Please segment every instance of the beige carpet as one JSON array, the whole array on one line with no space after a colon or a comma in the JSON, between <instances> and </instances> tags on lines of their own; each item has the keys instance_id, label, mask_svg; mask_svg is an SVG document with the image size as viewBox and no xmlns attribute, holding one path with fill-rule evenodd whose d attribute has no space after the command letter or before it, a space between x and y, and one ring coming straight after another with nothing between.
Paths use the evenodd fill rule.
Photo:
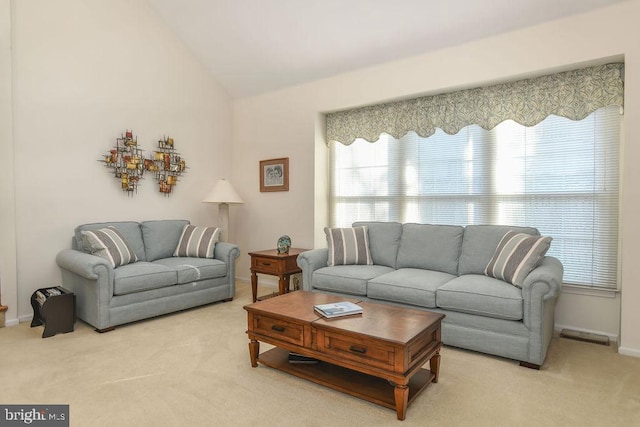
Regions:
<instances>
[{"instance_id":1,"label":"beige carpet","mask_svg":"<svg viewBox=\"0 0 640 427\"><path fill-rule=\"evenodd\" d=\"M250 287L240 282L234 302L215 304L121 327L112 332L99 334L86 324L78 321L75 332L42 339L42 327L30 328L28 323L0 330L0 404L70 404L71 426L258 426L440 426L631 426L640 423L640 359L618 355L613 348L559 338L554 339L545 365L540 372L520 367L516 362L447 347L442 350L440 382L429 387L409 406L405 422L397 422L395 412L262 366L250 368L246 333L246 314L242 307L250 301Z\"/></svg>"}]
</instances>

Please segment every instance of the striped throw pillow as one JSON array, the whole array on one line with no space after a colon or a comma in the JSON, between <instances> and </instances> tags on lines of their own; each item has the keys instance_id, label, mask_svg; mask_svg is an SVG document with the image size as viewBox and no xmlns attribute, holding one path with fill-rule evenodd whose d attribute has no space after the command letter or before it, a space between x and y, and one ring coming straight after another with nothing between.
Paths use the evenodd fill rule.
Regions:
<instances>
[{"instance_id":1,"label":"striped throw pillow","mask_svg":"<svg viewBox=\"0 0 640 427\"><path fill-rule=\"evenodd\" d=\"M328 266L341 265L372 265L373 263L369 249L368 230L366 226L361 226L350 228L324 228L326 236L329 250L328 261Z\"/></svg>"},{"instance_id":2,"label":"striped throw pillow","mask_svg":"<svg viewBox=\"0 0 640 427\"><path fill-rule=\"evenodd\" d=\"M137 262L138 258L131 248L129 244L121 233L114 227L109 227L100 229L93 231L81 231L85 248L90 248L90 252L95 255L99 256L108 260L114 268L119 266Z\"/></svg>"},{"instance_id":3,"label":"striped throw pillow","mask_svg":"<svg viewBox=\"0 0 640 427\"><path fill-rule=\"evenodd\" d=\"M534 236L528 234L511 231L505 234L498 245L492 258L485 269L485 275L502 280L521 288L526 277L542 260L550 246L552 237Z\"/></svg>"},{"instance_id":4,"label":"striped throw pillow","mask_svg":"<svg viewBox=\"0 0 640 427\"><path fill-rule=\"evenodd\" d=\"M177 257L187 257L210 258L214 258L214 253L215 245L219 239L220 229L216 227L209 227L189 225L185 225L177 246L173 255Z\"/></svg>"}]
</instances>

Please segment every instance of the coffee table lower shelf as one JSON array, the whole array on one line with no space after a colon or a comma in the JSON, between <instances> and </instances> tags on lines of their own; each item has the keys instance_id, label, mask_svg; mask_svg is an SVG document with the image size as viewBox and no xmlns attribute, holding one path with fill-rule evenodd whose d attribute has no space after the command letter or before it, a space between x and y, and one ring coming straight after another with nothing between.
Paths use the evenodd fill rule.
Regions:
<instances>
[{"instance_id":1,"label":"coffee table lower shelf","mask_svg":"<svg viewBox=\"0 0 640 427\"><path fill-rule=\"evenodd\" d=\"M288 363L288 350L275 347L259 355L258 360L263 365L286 372L293 375L385 407L396 410L396 406L394 394L394 385L385 379L362 373L325 362L309 364ZM422 368L408 381L409 394L407 406L432 382L435 376L430 370Z\"/></svg>"}]
</instances>

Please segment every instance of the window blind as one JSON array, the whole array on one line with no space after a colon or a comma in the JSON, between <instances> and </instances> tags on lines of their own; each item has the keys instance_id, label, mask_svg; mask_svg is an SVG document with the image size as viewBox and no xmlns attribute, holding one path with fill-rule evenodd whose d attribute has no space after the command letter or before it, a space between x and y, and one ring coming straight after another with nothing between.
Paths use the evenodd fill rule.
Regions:
<instances>
[{"instance_id":1,"label":"window blind","mask_svg":"<svg viewBox=\"0 0 640 427\"><path fill-rule=\"evenodd\" d=\"M597 110L580 121L552 115L532 127L526 127L508 119L489 131L477 125L466 126L458 133L450 136L438 128L431 137L424 138L411 131L399 139L383 133L374 144L358 138L350 145L330 143L331 182L330 187L330 214L332 226L345 227L356 221L368 220L467 225L472 224L497 224L531 226L538 228L541 234L554 237L548 254L560 259L565 267L564 279L565 283L613 288L617 283L619 160L621 110L620 106L609 106Z\"/></svg>"}]
</instances>

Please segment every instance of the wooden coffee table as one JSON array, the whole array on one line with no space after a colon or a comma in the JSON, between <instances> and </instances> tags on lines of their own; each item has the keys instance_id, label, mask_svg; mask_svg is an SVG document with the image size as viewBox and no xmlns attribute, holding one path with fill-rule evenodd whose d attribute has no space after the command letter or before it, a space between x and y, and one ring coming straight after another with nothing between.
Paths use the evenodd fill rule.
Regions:
<instances>
[{"instance_id":1,"label":"wooden coffee table","mask_svg":"<svg viewBox=\"0 0 640 427\"><path fill-rule=\"evenodd\" d=\"M248 314L249 353L252 367L256 367L260 363L317 383L395 410L400 421L405 419L407 406L432 382L438 382L441 342L441 321L446 316L438 313L361 301L356 298L346 298L334 295L302 291L298 291L248 305L244 307ZM314 313L313 305L349 300L363 306L363 314L333 319L325 319ZM318 359L318 364L296 364L287 362L289 350ZM275 348L259 354L260 342L272 344ZM423 367L429 361L429 370Z\"/></svg>"}]
</instances>

